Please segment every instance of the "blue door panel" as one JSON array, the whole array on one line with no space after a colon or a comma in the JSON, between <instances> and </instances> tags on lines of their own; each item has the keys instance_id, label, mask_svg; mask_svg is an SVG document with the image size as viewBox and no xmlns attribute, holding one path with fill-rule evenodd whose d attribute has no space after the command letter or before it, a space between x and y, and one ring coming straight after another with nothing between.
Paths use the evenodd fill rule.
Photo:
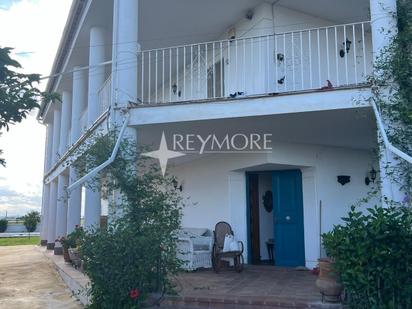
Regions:
<instances>
[{"instance_id":1,"label":"blue door panel","mask_svg":"<svg viewBox=\"0 0 412 309\"><path fill-rule=\"evenodd\" d=\"M275 246L275 262L277 266L304 266L305 262L304 243L303 208L302 185L302 178L300 170L289 170L287 171L277 171L272 173L273 204L273 211L275 226L274 232Z\"/></svg>"}]
</instances>

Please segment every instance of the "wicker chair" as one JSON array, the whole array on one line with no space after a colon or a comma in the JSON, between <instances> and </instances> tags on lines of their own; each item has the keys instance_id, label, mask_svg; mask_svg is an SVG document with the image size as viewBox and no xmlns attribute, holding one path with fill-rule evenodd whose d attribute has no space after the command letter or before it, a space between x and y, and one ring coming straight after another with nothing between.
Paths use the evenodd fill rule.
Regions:
<instances>
[{"instance_id":1,"label":"wicker chair","mask_svg":"<svg viewBox=\"0 0 412 309\"><path fill-rule=\"evenodd\" d=\"M235 251L223 252L224 243L226 235L234 235L233 231L230 225L226 222L220 222L216 224L214 232L214 242L212 254L212 265L215 272L219 272L222 264L222 259L227 260L233 260L234 269L238 272L242 272L244 262L243 255L244 247L242 242L238 240L240 250Z\"/></svg>"},{"instance_id":2,"label":"wicker chair","mask_svg":"<svg viewBox=\"0 0 412 309\"><path fill-rule=\"evenodd\" d=\"M179 233L177 247L177 258L182 261L182 269L189 271L193 271L199 268L211 268L212 266L211 260L212 246L212 237L207 235L211 235L210 230L198 228L188 228L182 229Z\"/></svg>"}]
</instances>

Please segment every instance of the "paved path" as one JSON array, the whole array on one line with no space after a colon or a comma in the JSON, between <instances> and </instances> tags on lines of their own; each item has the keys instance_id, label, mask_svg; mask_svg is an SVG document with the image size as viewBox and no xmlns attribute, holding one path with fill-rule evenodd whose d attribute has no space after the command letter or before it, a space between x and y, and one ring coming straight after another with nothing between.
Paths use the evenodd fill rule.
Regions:
<instances>
[{"instance_id":1,"label":"paved path","mask_svg":"<svg viewBox=\"0 0 412 309\"><path fill-rule=\"evenodd\" d=\"M11 247L0 247L0 308L15 309L44 309L48 308L53 309L72 309L83 308L75 300L53 267L52 263L34 246L13 246Z\"/></svg>"}]
</instances>

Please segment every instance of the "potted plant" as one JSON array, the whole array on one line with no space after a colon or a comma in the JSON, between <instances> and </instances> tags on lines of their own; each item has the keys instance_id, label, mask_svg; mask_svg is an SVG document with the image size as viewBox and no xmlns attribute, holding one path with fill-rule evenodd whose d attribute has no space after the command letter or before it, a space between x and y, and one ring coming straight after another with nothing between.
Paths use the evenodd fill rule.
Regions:
<instances>
[{"instance_id":1,"label":"potted plant","mask_svg":"<svg viewBox=\"0 0 412 309\"><path fill-rule=\"evenodd\" d=\"M71 263L71 260L69 254L69 248L71 248L75 246L75 242L73 242L72 238L68 237L61 237L60 240L61 243L63 248L63 255L65 262L70 263Z\"/></svg>"},{"instance_id":2,"label":"potted plant","mask_svg":"<svg viewBox=\"0 0 412 309\"><path fill-rule=\"evenodd\" d=\"M329 248L334 247L338 248L340 243L344 242L343 235L338 231L322 234L322 240L326 250L328 257L326 258L322 258L318 260L319 266L319 275L316 284L320 291L322 295L322 299L328 302L337 302L341 301L341 295L343 291L343 286L340 281L340 275L336 268L335 261L333 254L333 251L329 250Z\"/></svg>"},{"instance_id":3,"label":"potted plant","mask_svg":"<svg viewBox=\"0 0 412 309\"><path fill-rule=\"evenodd\" d=\"M84 236L84 232L81 226L76 225L75 230L69 234L65 240L65 245L63 245L63 249L66 245L69 258L73 265L77 268L81 266L81 260L79 248L79 245Z\"/></svg>"}]
</instances>

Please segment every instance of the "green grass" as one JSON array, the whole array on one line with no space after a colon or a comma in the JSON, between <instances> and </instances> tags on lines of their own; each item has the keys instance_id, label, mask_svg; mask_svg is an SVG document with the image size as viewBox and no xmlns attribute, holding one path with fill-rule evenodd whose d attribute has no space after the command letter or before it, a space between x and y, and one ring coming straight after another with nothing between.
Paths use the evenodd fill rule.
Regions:
<instances>
[{"instance_id":1,"label":"green grass","mask_svg":"<svg viewBox=\"0 0 412 309\"><path fill-rule=\"evenodd\" d=\"M39 236L34 236L32 237L25 237L5 238L0 238L0 246L8 246L27 245L35 245L39 244L40 241Z\"/></svg>"}]
</instances>

